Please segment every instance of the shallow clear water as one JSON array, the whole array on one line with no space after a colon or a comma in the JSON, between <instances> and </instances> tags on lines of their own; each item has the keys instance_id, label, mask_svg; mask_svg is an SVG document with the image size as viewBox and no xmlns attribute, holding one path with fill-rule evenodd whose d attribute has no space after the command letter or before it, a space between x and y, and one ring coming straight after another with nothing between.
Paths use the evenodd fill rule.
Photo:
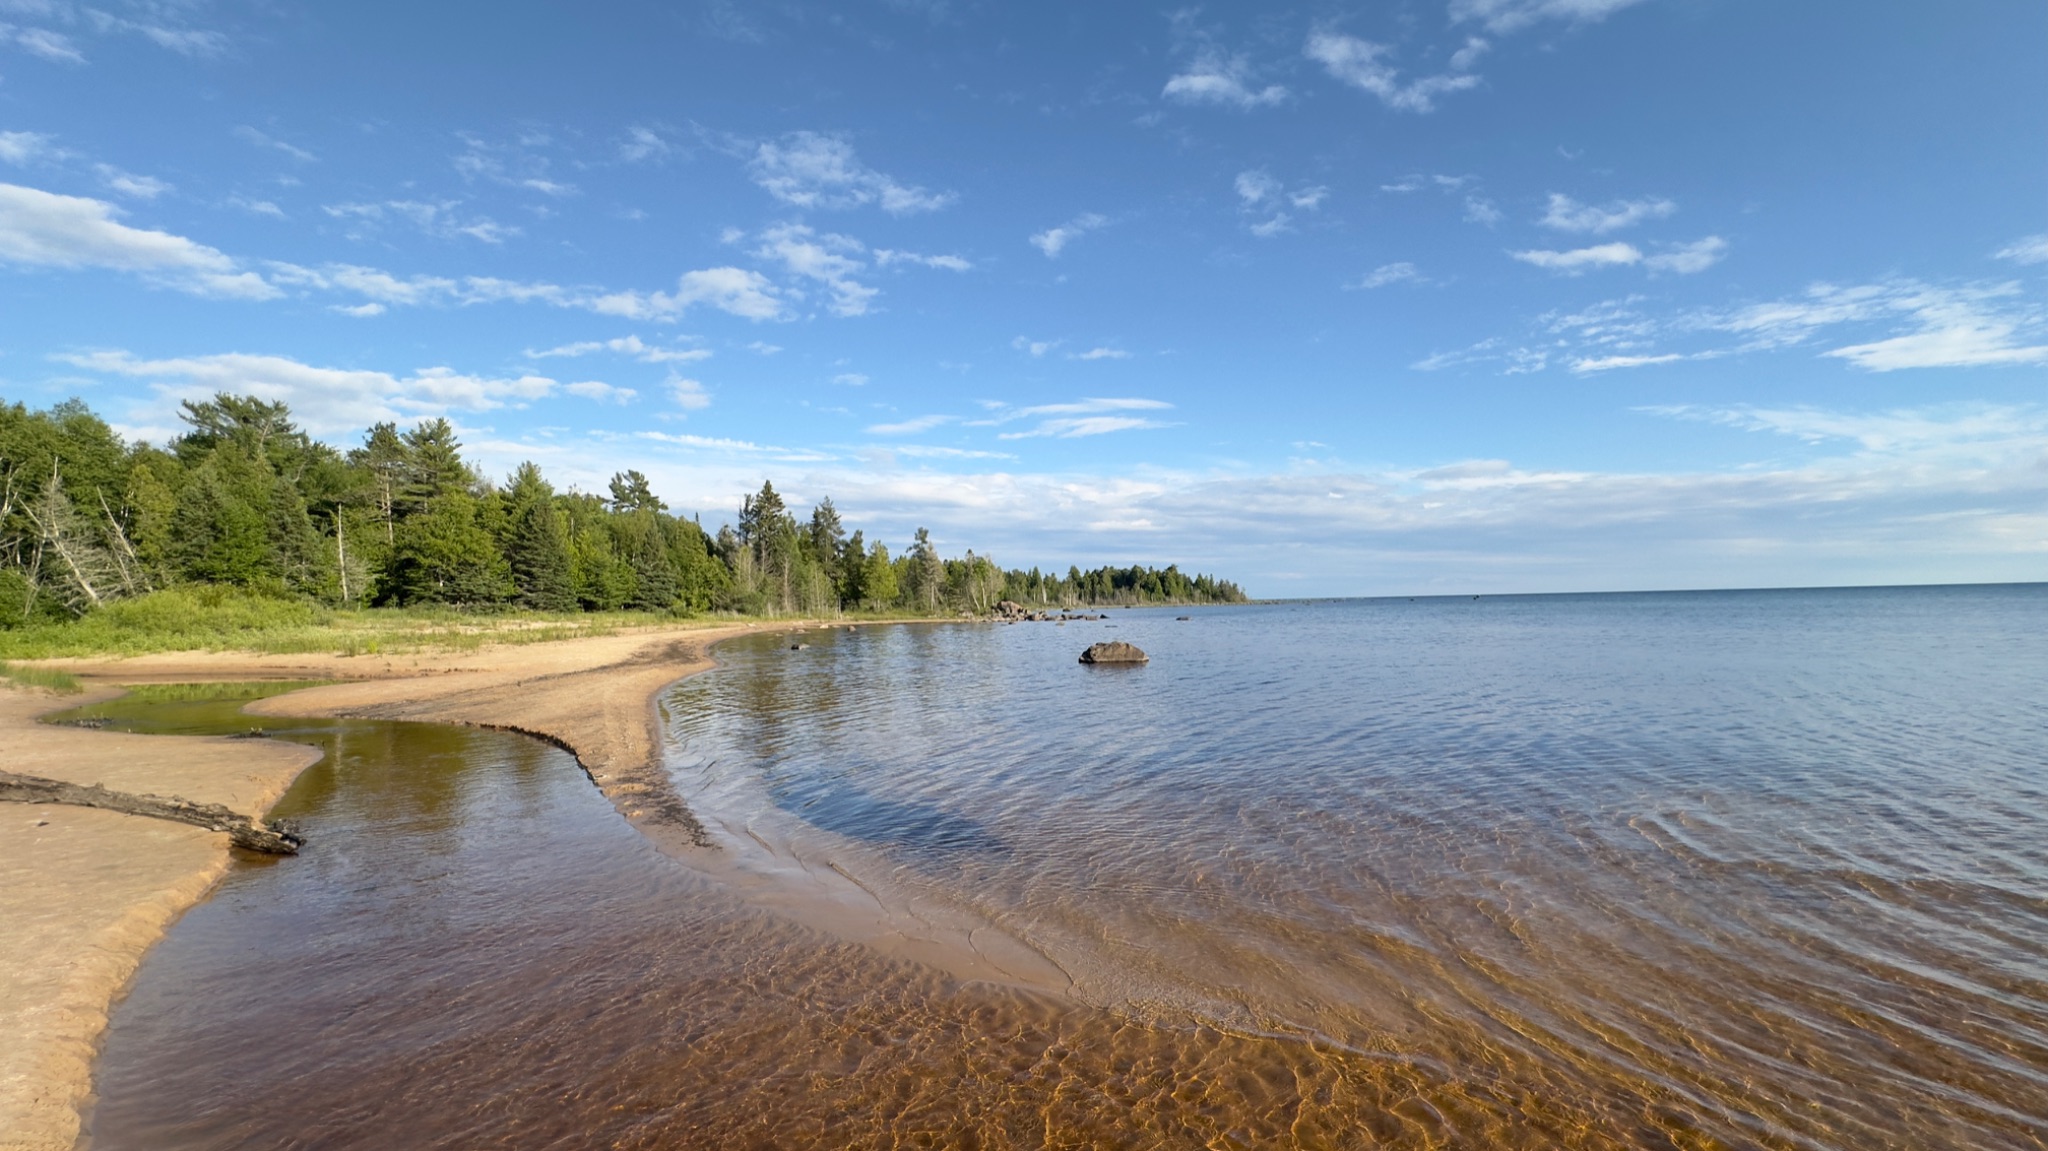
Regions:
<instances>
[{"instance_id":1,"label":"shallow clear water","mask_svg":"<svg viewBox=\"0 0 2048 1151\"><path fill-rule=\"evenodd\" d=\"M679 684L666 698L672 774L720 846L667 859L641 841L555 750L496 733L365 724L287 799L313 839L304 857L241 869L154 952L108 1036L96 1146L1113 1146L2042 1147L2048 1137L2048 586L1403 600L1115 613L1107 623L859 628L726 644L720 671ZM1085 644L1114 637L1152 653L1140 669L1076 665Z\"/></svg>"}]
</instances>

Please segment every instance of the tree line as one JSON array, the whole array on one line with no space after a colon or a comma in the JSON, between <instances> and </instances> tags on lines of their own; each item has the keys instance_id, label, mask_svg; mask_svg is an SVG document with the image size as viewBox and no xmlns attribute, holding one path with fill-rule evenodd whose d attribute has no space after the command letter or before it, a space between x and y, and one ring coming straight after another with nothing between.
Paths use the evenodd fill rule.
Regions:
<instances>
[{"instance_id":1,"label":"tree line","mask_svg":"<svg viewBox=\"0 0 2048 1151\"><path fill-rule=\"evenodd\" d=\"M1052 573L1001 568L987 555L942 558L923 527L899 554L845 526L828 496L800 520L769 481L741 501L734 521L707 532L699 518L673 513L637 470L615 474L605 495L555 488L532 461L494 484L463 458L455 430L442 418L404 430L385 422L369 428L358 446L342 452L305 434L282 403L220 393L180 407L185 430L162 447L125 441L83 402L72 399L41 412L0 402L0 627L80 616L115 600L185 583L229 585L345 607L425 604L539 610L832 615L846 610L986 613L1003 599L1044 606L1244 601L1244 593L1230 581L1143 566Z\"/></svg>"}]
</instances>

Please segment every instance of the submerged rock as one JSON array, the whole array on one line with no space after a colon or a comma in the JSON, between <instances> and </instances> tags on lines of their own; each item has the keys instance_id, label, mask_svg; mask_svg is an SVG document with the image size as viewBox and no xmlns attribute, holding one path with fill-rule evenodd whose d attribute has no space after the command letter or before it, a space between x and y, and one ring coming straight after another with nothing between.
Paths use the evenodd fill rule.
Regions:
<instances>
[{"instance_id":1,"label":"submerged rock","mask_svg":"<svg viewBox=\"0 0 2048 1151\"><path fill-rule=\"evenodd\" d=\"M1086 664L1121 663L1149 663L1149 658L1141 649L1127 642L1112 641L1093 644L1081 654L1079 662Z\"/></svg>"}]
</instances>

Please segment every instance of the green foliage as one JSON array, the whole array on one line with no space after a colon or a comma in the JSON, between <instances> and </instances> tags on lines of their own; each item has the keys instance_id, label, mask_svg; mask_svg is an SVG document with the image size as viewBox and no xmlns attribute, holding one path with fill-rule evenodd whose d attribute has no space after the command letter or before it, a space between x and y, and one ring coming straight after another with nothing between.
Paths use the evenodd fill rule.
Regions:
<instances>
[{"instance_id":1,"label":"green foliage","mask_svg":"<svg viewBox=\"0 0 2048 1151\"><path fill-rule=\"evenodd\" d=\"M494 604L508 599L514 591L510 566L480 521L481 503L463 490L448 490L434 497L400 524L390 566L389 598L397 604L439 603L461 606Z\"/></svg>"},{"instance_id":2,"label":"green foliage","mask_svg":"<svg viewBox=\"0 0 2048 1151\"><path fill-rule=\"evenodd\" d=\"M41 412L0 402L0 654L169 650L186 647L369 651L416 642L425 626L438 644L471 644L508 631L477 616L514 607L529 613L571 613L518 636L610 626L600 620L627 609L669 616L721 611L761 615L986 611L1001 597L1039 604L1227 602L1244 598L1234 584L1169 568L1002 571L985 555L946 560L923 528L903 556L847 527L831 498L821 499L801 521L770 481L742 499L735 522L708 534L697 519L673 514L637 470L614 474L606 496L553 489L536 464L522 463L496 491L465 461L453 428L444 420L374 425L346 455L309 437L279 402L224 394L182 405L187 430L163 448L127 444L81 402L68 401Z\"/></svg>"}]
</instances>

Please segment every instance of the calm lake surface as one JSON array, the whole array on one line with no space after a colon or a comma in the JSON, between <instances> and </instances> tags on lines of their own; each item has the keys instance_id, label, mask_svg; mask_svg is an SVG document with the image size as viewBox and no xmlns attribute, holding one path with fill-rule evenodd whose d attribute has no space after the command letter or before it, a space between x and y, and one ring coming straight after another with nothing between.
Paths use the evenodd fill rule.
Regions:
<instances>
[{"instance_id":1,"label":"calm lake surface","mask_svg":"<svg viewBox=\"0 0 2048 1151\"><path fill-rule=\"evenodd\" d=\"M511 735L415 725L259 721L274 733L331 745L281 808L311 839L299 858L242 865L152 953L110 1028L91 1127L95 1148L299 1147L1072 1146L2039 1148L2048 1144L2048 585L2002 587L1384 600L1112 613L1107 623L842 628L724 644L721 670L679 684L665 697L671 773L718 846L663 855L620 819L563 752ZM109 704L139 730L247 729L229 704ZM1101 639L1131 640L1153 655L1146 667L1081 667L1074 656Z\"/></svg>"}]
</instances>

